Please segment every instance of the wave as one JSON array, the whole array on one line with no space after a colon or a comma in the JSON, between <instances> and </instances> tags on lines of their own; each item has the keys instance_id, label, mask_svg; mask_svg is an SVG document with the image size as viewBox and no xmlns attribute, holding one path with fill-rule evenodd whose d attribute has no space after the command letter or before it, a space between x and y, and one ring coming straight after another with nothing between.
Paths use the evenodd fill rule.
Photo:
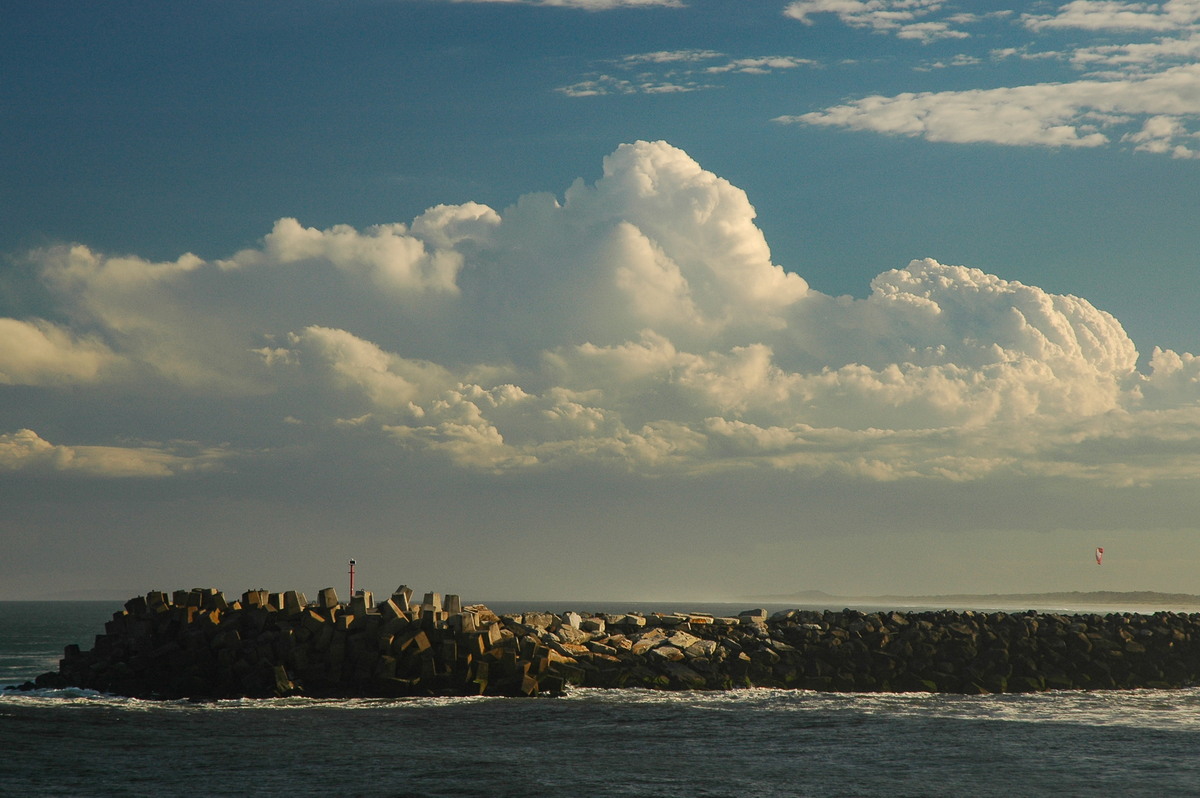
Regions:
<instances>
[{"instance_id":1,"label":"wave","mask_svg":"<svg viewBox=\"0 0 1200 798\"><path fill-rule=\"evenodd\" d=\"M934 693L835 693L765 688L752 688L713 692L680 692L633 689L570 688L560 697L518 698L473 696L465 697L361 698L346 699L314 698L239 699L199 702L184 700L158 701L125 697L76 688L0 692L0 704L46 707L101 706L128 712L185 713L242 713L327 711L348 712L388 710L396 712L505 705L510 709L519 707L535 713L549 706L564 708L576 704L627 709L669 707L690 711L733 713L806 713L813 716L834 714L988 722L1200 731L1200 688L1157 690L1056 691L1037 693L970 696Z\"/></svg>"}]
</instances>

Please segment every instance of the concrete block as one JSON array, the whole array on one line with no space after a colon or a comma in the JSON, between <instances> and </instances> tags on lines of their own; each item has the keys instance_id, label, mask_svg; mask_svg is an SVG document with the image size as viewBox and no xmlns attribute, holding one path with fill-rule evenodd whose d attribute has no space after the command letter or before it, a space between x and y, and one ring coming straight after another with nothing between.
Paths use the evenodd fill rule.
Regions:
<instances>
[{"instance_id":1,"label":"concrete block","mask_svg":"<svg viewBox=\"0 0 1200 798\"><path fill-rule=\"evenodd\" d=\"M249 590L243 593L241 602L244 607L267 607L269 595L266 590Z\"/></svg>"},{"instance_id":2,"label":"concrete block","mask_svg":"<svg viewBox=\"0 0 1200 798\"><path fill-rule=\"evenodd\" d=\"M548 630L557 625L561 625L557 615L547 612L528 612L524 614L524 624L529 627L542 630Z\"/></svg>"},{"instance_id":3,"label":"concrete block","mask_svg":"<svg viewBox=\"0 0 1200 798\"><path fill-rule=\"evenodd\" d=\"M394 597L382 602L379 606L379 611L386 621L388 619L402 618L407 621L408 619L406 612L397 603Z\"/></svg>"},{"instance_id":4,"label":"concrete block","mask_svg":"<svg viewBox=\"0 0 1200 798\"><path fill-rule=\"evenodd\" d=\"M273 692L275 696L280 697L288 695L294 690L294 686L289 678L285 668L281 665L275 665L272 670L273 672Z\"/></svg>"},{"instance_id":5,"label":"concrete block","mask_svg":"<svg viewBox=\"0 0 1200 798\"><path fill-rule=\"evenodd\" d=\"M205 597L203 608L207 610L217 610L221 612L225 612L229 610L229 604L223 592L214 589L211 593Z\"/></svg>"},{"instance_id":6,"label":"concrete block","mask_svg":"<svg viewBox=\"0 0 1200 798\"><path fill-rule=\"evenodd\" d=\"M586 677L586 673L583 669L576 666L561 662L552 662L550 668L551 672L555 675L561 677L565 683L575 685L582 685Z\"/></svg>"},{"instance_id":7,"label":"concrete block","mask_svg":"<svg viewBox=\"0 0 1200 798\"><path fill-rule=\"evenodd\" d=\"M444 599L442 606L444 612L450 615L456 614L461 612L462 608L460 596L456 594L447 594Z\"/></svg>"},{"instance_id":8,"label":"concrete block","mask_svg":"<svg viewBox=\"0 0 1200 798\"><path fill-rule=\"evenodd\" d=\"M604 619L596 617L584 619L579 627L584 631L595 633L604 633L606 626Z\"/></svg>"},{"instance_id":9,"label":"concrete block","mask_svg":"<svg viewBox=\"0 0 1200 798\"><path fill-rule=\"evenodd\" d=\"M591 653L586 645L569 643L555 643L551 642L551 649L564 657L573 659L581 655L585 655Z\"/></svg>"},{"instance_id":10,"label":"concrete block","mask_svg":"<svg viewBox=\"0 0 1200 798\"><path fill-rule=\"evenodd\" d=\"M554 633L562 642L577 643L584 643L591 639L592 635L573 626L563 625Z\"/></svg>"},{"instance_id":11,"label":"concrete block","mask_svg":"<svg viewBox=\"0 0 1200 798\"><path fill-rule=\"evenodd\" d=\"M683 651L675 646L667 645L660 645L650 650L650 655L656 656L669 661L675 662L683 660L685 656Z\"/></svg>"},{"instance_id":12,"label":"concrete block","mask_svg":"<svg viewBox=\"0 0 1200 798\"><path fill-rule=\"evenodd\" d=\"M472 691L482 695L486 691L489 677L489 663L481 661L476 661L473 666L474 673L469 683L475 686Z\"/></svg>"},{"instance_id":13,"label":"concrete block","mask_svg":"<svg viewBox=\"0 0 1200 798\"><path fill-rule=\"evenodd\" d=\"M408 613L410 608L411 600L413 593L412 589L405 585L401 585L392 593L392 598L401 609Z\"/></svg>"},{"instance_id":14,"label":"concrete block","mask_svg":"<svg viewBox=\"0 0 1200 798\"><path fill-rule=\"evenodd\" d=\"M300 594L294 591L288 591L283 594L283 611L288 615L298 615L304 610L305 604L302 600Z\"/></svg>"},{"instance_id":15,"label":"concrete block","mask_svg":"<svg viewBox=\"0 0 1200 798\"><path fill-rule=\"evenodd\" d=\"M700 638L678 629L665 639L665 643L681 649L685 649L699 642Z\"/></svg>"},{"instance_id":16,"label":"concrete block","mask_svg":"<svg viewBox=\"0 0 1200 798\"><path fill-rule=\"evenodd\" d=\"M350 612L356 615L365 615L369 609L373 608L373 597L370 591L360 590L350 599Z\"/></svg>"},{"instance_id":17,"label":"concrete block","mask_svg":"<svg viewBox=\"0 0 1200 798\"><path fill-rule=\"evenodd\" d=\"M489 647L485 635L478 633L467 633L459 636L458 640L460 653L467 654L473 657L477 657L485 653Z\"/></svg>"},{"instance_id":18,"label":"concrete block","mask_svg":"<svg viewBox=\"0 0 1200 798\"><path fill-rule=\"evenodd\" d=\"M301 623L302 627L314 633L319 632L322 627L328 625L330 621L321 613L307 608L301 615Z\"/></svg>"},{"instance_id":19,"label":"concrete block","mask_svg":"<svg viewBox=\"0 0 1200 798\"><path fill-rule=\"evenodd\" d=\"M394 678L396 675L397 660L393 657L386 655L382 655L376 663L373 675L375 678L386 679Z\"/></svg>"},{"instance_id":20,"label":"concrete block","mask_svg":"<svg viewBox=\"0 0 1200 798\"><path fill-rule=\"evenodd\" d=\"M437 611L441 609L441 599L440 594L433 592L425 593L421 606L422 614L433 611Z\"/></svg>"},{"instance_id":21,"label":"concrete block","mask_svg":"<svg viewBox=\"0 0 1200 798\"><path fill-rule=\"evenodd\" d=\"M662 630L656 629L643 634L633 643L631 650L634 654L641 655L646 653L665 640L666 636Z\"/></svg>"},{"instance_id":22,"label":"concrete block","mask_svg":"<svg viewBox=\"0 0 1200 798\"><path fill-rule=\"evenodd\" d=\"M317 600L318 606L323 609L329 609L337 606L339 604L335 588L331 587L327 587L319 591Z\"/></svg>"},{"instance_id":23,"label":"concrete block","mask_svg":"<svg viewBox=\"0 0 1200 798\"><path fill-rule=\"evenodd\" d=\"M484 605L478 604L465 607L463 611L471 611L476 615L478 629L492 623L497 623L500 619L496 614Z\"/></svg>"},{"instance_id":24,"label":"concrete block","mask_svg":"<svg viewBox=\"0 0 1200 798\"><path fill-rule=\"evenodd\" d=\"M616 656L618 652L616 648L594 641L590 641L586 644L586 648L593 653L611 656Z\"/></svg>"}]
</instances>

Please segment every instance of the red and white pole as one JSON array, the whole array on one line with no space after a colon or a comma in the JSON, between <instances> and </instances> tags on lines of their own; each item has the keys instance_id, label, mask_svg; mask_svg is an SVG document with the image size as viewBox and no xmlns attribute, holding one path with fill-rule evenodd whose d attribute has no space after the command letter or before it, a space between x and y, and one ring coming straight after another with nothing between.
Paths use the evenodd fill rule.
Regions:
<instances>
[{"instance_id":1,"label":"red and white pole","mask_svg":"<svg viewBox=\"0 0 1200 798\"><path fill-rule=\"evenodd\" d=\"M355 578L355 559L349 559L349 584L350 596L352 599L355 594L354 580Z\"/></svg>"}]
</instances>

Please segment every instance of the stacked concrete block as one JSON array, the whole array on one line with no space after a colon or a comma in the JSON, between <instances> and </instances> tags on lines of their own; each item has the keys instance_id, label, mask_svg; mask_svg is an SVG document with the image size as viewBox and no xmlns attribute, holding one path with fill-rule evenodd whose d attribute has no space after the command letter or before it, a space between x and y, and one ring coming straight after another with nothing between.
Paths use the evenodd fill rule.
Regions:
<instances>
[{"instance_id":1,"label":"stacked concrete block","mask_svg":"<svg viewBox=\"0 0 1200 798\"><path fill-rule=\"evenodd\" d=\"M788 611L771 615L757 609L726 620L695 613L620 615L530 612L499 617L482 604L466 607L429 593L417 608L404 588L376 607L363 595L343 606L329 587L310 605L296 592L246 591L240 602L227 602L216 590L156 591L130 599L107 623L90 651L68 645L58 672L40 677L32 686L78 686L138 697L197 698L265 697L296 694L316 696L525 695L560 692L571 685L686 690L758 686L848 691L1022 692L1051 689L1164 688L1200 684L1200 615L1064 615L1028 613L885 613Z\"/></svg>"}]
</instances>

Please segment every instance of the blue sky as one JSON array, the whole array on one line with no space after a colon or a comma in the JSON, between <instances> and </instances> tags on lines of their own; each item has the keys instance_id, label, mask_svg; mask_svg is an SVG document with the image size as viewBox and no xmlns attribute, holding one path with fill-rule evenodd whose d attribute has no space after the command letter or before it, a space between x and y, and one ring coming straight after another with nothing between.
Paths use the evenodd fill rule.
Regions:
<instances>
[{"instance_id":1,"label":"blue sky","mask_svg":"<svg viewBox=\"0 0 1200 798\"><path fill-rule=\"evenodd\" d=\"M853 594L1098 589L1196 591L1200 400L1195 278L1200 228L1200 2L971 3L908 0L464 2L4 3L0 46L0 391L1 599L64 592L119 594L196 585L314 589L338 582L348 555L379 592L401 582L485 598L725 598L813 589ZM1089 560L1096 544L1109 552L1101 569Z\"/></svg>"}]
</instances>

